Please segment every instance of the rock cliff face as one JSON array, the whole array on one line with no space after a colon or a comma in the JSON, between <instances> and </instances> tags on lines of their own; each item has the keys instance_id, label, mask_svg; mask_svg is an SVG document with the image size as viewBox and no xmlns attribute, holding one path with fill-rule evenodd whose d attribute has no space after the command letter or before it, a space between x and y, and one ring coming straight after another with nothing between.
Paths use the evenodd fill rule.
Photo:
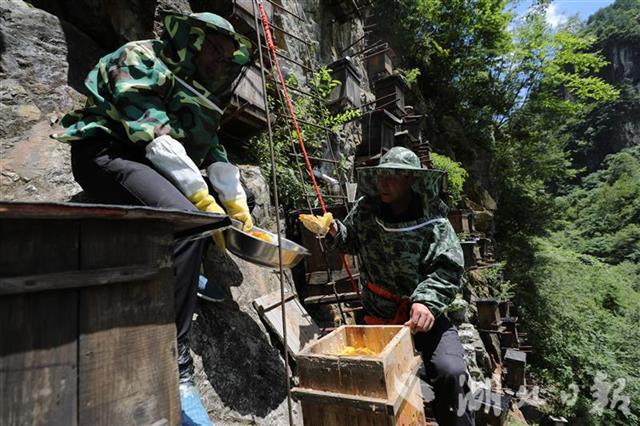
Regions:
<instances>
[{"instance_id":1,"label":"rock cliff face","mask_svg":"<svg viewBox=\"0 0 640 426\"><path fill-rule=\"evenodd\" d=\"M603 159L609 154L615 153L625 148L640 144L640 86L640 43L636 40L603 40L598 47L608 61L608 65L602 70L602 77L608 82L621 89L620 99L612 104L596 109L578 131L578 135L592 135L586 139L591 143L583 150L578 150L577 162L579 167L586 167L588 171L593 171L599 168Z\"/></svg>"}]
</instances>

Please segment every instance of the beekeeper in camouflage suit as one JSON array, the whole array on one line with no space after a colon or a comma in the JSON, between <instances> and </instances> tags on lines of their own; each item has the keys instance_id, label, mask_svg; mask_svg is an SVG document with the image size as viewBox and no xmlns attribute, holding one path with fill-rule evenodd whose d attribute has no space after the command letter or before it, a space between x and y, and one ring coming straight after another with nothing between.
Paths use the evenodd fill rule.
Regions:
<instances>
[{"instance_id":1,"label":"beekeeper in camouflage suit","mask_svg":"<svg viewBox=\"0 0 640 426\"><path fill-rule=\"evenodd\" d=\"M467 379L462 347L456 330L444 313L456 296L464 269L463 253L455 232L446 217L447 207L439 196L443 175L442 171L422 168L416 154L406 148L394 147L382 157L378 166L357 169L359 198L343 223L336 220L328 230L333 237L332 244L343 252L358 255L362 280L361 297L365 312L364 322L371 325L394 324L409 326L414 334L414 344L424 360L427 377L433 387L435 395L433 406L436 419L440 425L474 425L474 414L464 406L458 416L458 398L468 392Z\"/></svg>"},{"instance_id":2,"label":"beekeeper in camouflage suit","mask_svg":"<svg viewBox=\"0 0 640 426\"><path fill-rule=\"evenodd\" d=\"M52 137L72 144L72 165L74 176L89 196L97 201L118 204L139 205L226 214L242 222L246 231L253 226L245 191L240 184L238 168L228 162L225 148L219 143L217 132L224 108L244 66L250 62L250 41L235 32L229 21L210 13L200 13L187 16L169 15L164 19L165 31L159 40L134 41L103 57L89 74L85 83L89 96L84 107L65 116L62 121L65 131ZM180 374L183 381L191 381L192 367L186 339L195 305L197 284L204 241L180 243L175 248L177 334L180 353ZM209 184L202 177L200 169L207 169Z\"/></svg>"}]
</instances>

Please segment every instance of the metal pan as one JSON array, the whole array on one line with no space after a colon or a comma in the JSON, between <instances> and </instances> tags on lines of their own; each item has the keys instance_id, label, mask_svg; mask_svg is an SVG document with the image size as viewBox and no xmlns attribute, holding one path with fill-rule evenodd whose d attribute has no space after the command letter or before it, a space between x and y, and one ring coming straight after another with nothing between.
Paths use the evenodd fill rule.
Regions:
<instances>
[{"instance_id":1,"label":"metal pan","mask_svg":"<svg viewBox=\"0 0 640 426\"><path fill-rule=\"evenodd\" d=\"M247 261L261 266L270 267L278 267L279 263L278 246L278 238L276 234L259 227L255 226L251 229L263 232L271 237L272 242L265 241L241 230L241 225L233 220L233 226L224 230L224 236L227 249L235 255ZM286 268L292 268L305 256L310 255L310 252L305 248L283 237L282 242L282 265Z\"/></svg>"}]
</instances>

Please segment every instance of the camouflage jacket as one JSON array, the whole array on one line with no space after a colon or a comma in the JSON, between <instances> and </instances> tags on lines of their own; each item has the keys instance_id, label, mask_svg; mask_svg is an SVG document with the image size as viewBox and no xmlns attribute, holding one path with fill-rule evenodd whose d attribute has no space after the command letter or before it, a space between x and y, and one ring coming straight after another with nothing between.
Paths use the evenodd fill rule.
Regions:
<instances>
[{"instance_id":1,"label":"camouflage jacket","mask_svg":"<svg viewBox=\"0 0 640 426\"><path fill-rule=\"evenodd\" d=\"M380 203L373 185L376 175L382 173L393 173L393 171L373 167L358 170L360 198L343 222L338 221L339 232L333 244L343 252L358 255L363 282L372 282L397 295L408 297L411 301L425 304L436 317L444 312L454 299L459 287L464 268L462 249L454 229L446 218L446 210L437 194L443 172L423 169L415 172L417 180L413 187L414 192L422 199L423 217L415 221L399 223L387 223L380 219ZM382 318L393 318L397 309L397 304L374 294L364 286L361 291L363 305L370 314Z\"/></svg>"},{"instance_id":2,"label":"camouflage jacket","mask_svg":"<svg viewBox=\"0 0 640 426\"><path fill-rule=\"evenodd\" d=\"M51 136L58 140L67 142L94 138L106 134L118 140L143 145L166 133L183 144L189 157L199 166L203 165L204 160L228 162L225 149L219 142L217 134L221 113L212 103L220 105L211 89L193 79L196 72L195 59L208 33L218 28L204 21L185 16L169 15L165 20L166 30L160 40L135 41L126 44L114 52L103 57L89 74L85 82L89 95L84 108L67 114L62 121L65 131ZM181 79L199 92L199 96L182 83Z\"/></svg>"}]
</instances>

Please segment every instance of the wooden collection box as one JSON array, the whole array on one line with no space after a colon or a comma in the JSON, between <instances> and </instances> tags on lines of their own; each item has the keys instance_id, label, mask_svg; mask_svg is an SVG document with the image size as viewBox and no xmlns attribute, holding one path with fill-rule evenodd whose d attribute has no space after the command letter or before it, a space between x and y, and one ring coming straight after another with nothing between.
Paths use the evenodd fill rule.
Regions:
<instances>
[{"instance_id":1,"label":"wooden collection box","mask_svg":"<svg viewBox=\"0 0 640 426\"><path fill-rule=\"evenodd\" d=\"M333 79L338 80L342 83L334 88L329 96L328 101L334 109L341 110L348 108L358 108L361 106L360 91L360 84L362 79L361 75L355 67L349 57L345 57L327 66L332 70L332 75Z\"/></svg>"},{"instance_id":2,"label":"wooden collection box","mask_svg":"<svg viewBox=\"0 0 640 426\"><path fill-rule=\"evenodd\" d=\"M175 233L191 238L204 235L189 236L190 230L208 233L221 224L230 224L223 216L148 208L42 203L5 203L0 203L0 409L0 425L181 425L176 344L172 255Z\"/></svg>"},{"instance_id":3,"label":"wooden collection box","mask_svg":"<svg viewBox=\"0 0 640 426\"><path fill-rule=\"evenodd\" d=\"M374 86L374 91L376 99L376 108L383 108L388 110L400 118L405 115L405 98L410 89L401 75L391 75L375 81Z\"/></svg>"},{"instance_id":4,"label":"wooden collection box","mask_svg":"<svg viewBox=\"0 0 640 426\"><path fill-rule=\"evenodd\" d=\"M395 138L396 128L402 121L390 112L385 110L376 110L365 114L361 117L362 133L362 142L357 148L357 156L373 155L383 153L392 148L395 143Z\"/></svg>"},{"instance_id":5,"label":"wooden collection box","mask_svg":"<svg viewBox=\"0 0 640 426\"><path fill-rule=\"evenodd\" d=\"M308 426L361 424L365 425L423 425L425 421L423 403L420 385L416 372L421 362L420 357L415 355L410 330L401 326L342 326L323 338L308 346L298 354L297 360L300 385L291 391L301 402L304 424ZM340 355L346 347L370 349L374 355L347 356Z\"/></svg>"}]
</instances>

